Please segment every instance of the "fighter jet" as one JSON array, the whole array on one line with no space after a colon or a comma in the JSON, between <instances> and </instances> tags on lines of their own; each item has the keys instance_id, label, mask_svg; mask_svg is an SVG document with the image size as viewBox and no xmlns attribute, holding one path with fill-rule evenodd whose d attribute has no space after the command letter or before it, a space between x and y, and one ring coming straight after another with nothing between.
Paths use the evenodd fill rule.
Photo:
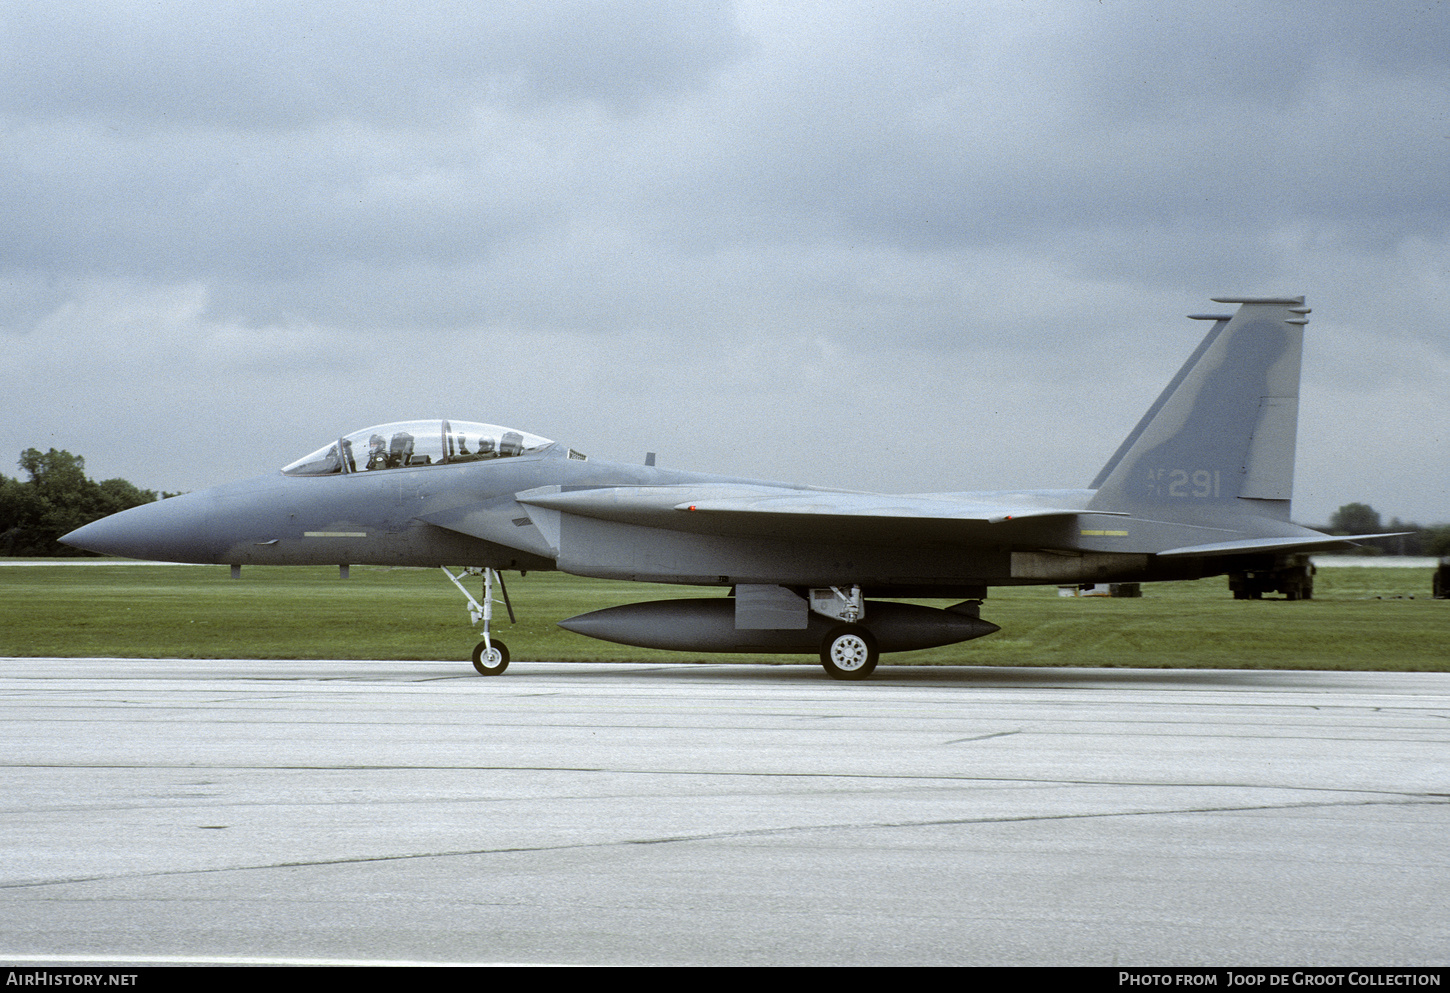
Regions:
<instances>
[{"instance_id":1,"label":"fighter jet","mask_svg":"<svg viewBox=\"0 0 1450 993\"><path fill-rule=\"evenodd\" d=\"M564 444L494 424L439 419L391 423L340 435L272 474L136 507L72 531L62 541L89 550L143 559L243 565L440 566L463 592L483 636L472 656L479 674L503 673L509 651L489 630L499 571L558 570L579 576L717 587L724 595L626 604L562 620L559 625L578 634L634 646L689 651L817 654L827 674L841 680L865 679L882 655L964 642L999 630L980 616L990 586L1138 583L1228 574L1242 596L1280 590L1293 599L1309 593L1304 553L1352 544L1290 522L1303 330L1310 310L1297 298L1215 298L1238 310L1190 317L1211 323L1205 338L1092 482L1083 489L890 495L802 486L590 459ZM481 604L449 566L484 577ZM944 610L899 599L955 599Z\"/></svg>"}]
</instances>

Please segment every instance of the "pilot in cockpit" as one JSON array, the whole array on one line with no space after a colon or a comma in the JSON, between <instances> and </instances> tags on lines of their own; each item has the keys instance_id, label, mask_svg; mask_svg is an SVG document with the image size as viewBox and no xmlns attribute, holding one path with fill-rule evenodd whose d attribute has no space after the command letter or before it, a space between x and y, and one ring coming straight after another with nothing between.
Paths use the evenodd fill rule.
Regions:
<instances>
[{"instance_id":1,"label":"pilot in cockpit","mask_svg":"<svg viewBox=\"0 0 1450 993\"><path fill-rule=\"evenodd\" d=\"M382 435L375 433L369 438L369 451L366 469L370 470L387 468L387 455L386 442Z\"/></svg>"}]
</instances>

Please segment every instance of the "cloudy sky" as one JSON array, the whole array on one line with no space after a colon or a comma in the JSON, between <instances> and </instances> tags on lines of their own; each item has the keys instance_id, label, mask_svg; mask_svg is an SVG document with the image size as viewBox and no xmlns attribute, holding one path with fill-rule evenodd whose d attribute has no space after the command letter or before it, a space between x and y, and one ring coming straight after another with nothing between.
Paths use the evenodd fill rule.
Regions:
<instances>
[{"instance_id":1,"label":"cloudy sky","mask_svg":"<svg viewBox=\"0 0 1450 993\"><path fill-rule=\"evenodd\" d=\"M6 0L0 29L0 473L29 446L81 453L95 479L121 476L149 489L188 490L276 469L341 433L384 421L441 416L511 425L611 458L809 483L894 491L1086 485L1207 329L1183 315L1223 310L1210 296L1304 294L1314 310L1306 337L1295 517L1312 525L1352 500L1410 521L1450 521L1450 5L1440 0L1321 4L1100 0L666 3L659 0L292 3Z\"/></svg>"}]
</instances>

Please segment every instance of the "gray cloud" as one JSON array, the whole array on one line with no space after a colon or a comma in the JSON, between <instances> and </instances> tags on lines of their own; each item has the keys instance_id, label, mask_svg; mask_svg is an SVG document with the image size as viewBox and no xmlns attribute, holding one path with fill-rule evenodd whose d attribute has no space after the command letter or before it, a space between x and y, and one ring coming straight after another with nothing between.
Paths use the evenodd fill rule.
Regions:
<instances>
[{"instance_id":1,"label":"gray cloud","mask_svg":"<svg viewBox=\"0 0 1450 993\"><path fill-rule=\"evenodd\" d=\"M340 8L267 2L220 6L206 2L99 3L14 3L7 6L3 110L21 117L64 117L175 128L291 131L342 118L413 128L455 121L476 101L500 100L513 104L591 100L622 111L659 97L703 87L722 66L741 54L743 42L726 8L645 0L579 1L548 4L436 2L403 5L383 0L359 0Z\"/></svg>"}]
</instances>

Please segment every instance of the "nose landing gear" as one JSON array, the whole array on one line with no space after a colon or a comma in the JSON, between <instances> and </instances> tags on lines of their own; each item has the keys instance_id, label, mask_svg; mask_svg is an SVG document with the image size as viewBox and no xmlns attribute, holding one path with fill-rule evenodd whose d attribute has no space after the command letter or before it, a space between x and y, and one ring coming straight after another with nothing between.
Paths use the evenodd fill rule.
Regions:
<instances>
[{"instance_id":1,"label":"nose landing gear","mask_svg":"<svg viewBox=\"0 0 1450 993\"><path fill-rule=\"evenodd\" d=\"M496 577L502 594L502 600L509 615L510 623L517 622L502 577L491 568L467 568L461 575L483 575L483 599L481 603L467 590L459 576L455 576L447 567L440 567L466 598L472 623L476 625L481 621L483 625L483 640L476 645L472 654L473 666L480 675L501 675L509 665L509 652L503 641L492 637L490 631L493 604L492 585Z\"/></svg>"}]
</instances>

